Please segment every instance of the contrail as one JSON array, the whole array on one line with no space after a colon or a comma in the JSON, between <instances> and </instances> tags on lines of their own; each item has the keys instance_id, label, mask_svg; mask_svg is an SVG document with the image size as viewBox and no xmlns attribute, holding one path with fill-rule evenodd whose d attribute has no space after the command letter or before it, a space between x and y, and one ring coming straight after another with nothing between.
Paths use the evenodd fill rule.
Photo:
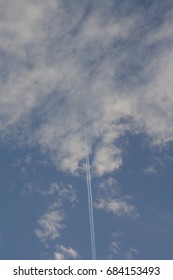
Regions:
<instances>
[{"instance_id":1,"label":"contrail","mask_svg":"<svg viewBox=\"0 0 173 280\"><path fill-rule=\"evenodd\" d=\"M96 260L96 254L95 237L94 223L93 208L92 190L91 180L90 167L89 157L88 148L87 127L85 125L85 132L86 150L86 175L87 183L88 199L89 215L90 227L91 243L92 259L95 260Z\"/></svg>"}]
</instances>

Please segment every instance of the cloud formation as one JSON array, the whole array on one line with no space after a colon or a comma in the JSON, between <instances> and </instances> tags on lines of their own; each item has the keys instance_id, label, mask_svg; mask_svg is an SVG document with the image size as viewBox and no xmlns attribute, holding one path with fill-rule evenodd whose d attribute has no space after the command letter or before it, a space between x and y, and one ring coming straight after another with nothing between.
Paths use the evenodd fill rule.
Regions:
<instances>
[{"instance_id":1,"label":"cloud formation","mask_svg":"<svg viewBox=\"0 0 173 280\"><path fill-rule=\"evenodd\" d=\"M117 183L114 179L110 177L106 180L102 181L102 182L98 187L98 194L96 195L95 208L99 210L103 210L109 213L112 213L120 217L125 216L127 216L135 219L139 217L139 213L138 215L136 208L128 201L133 198L129 197L123 197L119 194L121 194L120 189Z\"/></svg>"},{"instance_id":2,"label":"cloud formation","mask_svg":"<svg viewBox=\"0 0 173 280\"><path fill-rule=\"evenodd\" d=\"M78 252L72 248L71 247L67 247L67 248L62 245L58 245L60 246L57 246L57 249L55 253L54 254L56 260L62 260L66 259L64 260L71 259L77 259L79 256Z\"/></svg>"},{"instance_id":3,"label":"cloud formation","mask_svg":"<svg viewBox=\"0 0 173 280\"><path fill-rule=\"evenodd\" d=\"M132 260L136 258L136 255L139 255L139 251L132 247L130 247L125 254L125 255L127 259L128 260Z\"/></svg>"},{"instance_id":4,"label":"cloud formation","mask_svg":"<svg viewBox=\"0 0 173 280\"><path fill-rule=\"evenodd\" d=\"M50 210L44 214L43 215L38 221L39 229L38 227L35 231L36 236L42 241L45 242L50 239L54 240L61 236L61 231L64 227L64 213L63 213L59 210Z\"/></svg>"},{"instance_id":5,"label":"cloud formation","mask_svg":"<svg viewBox=\"0 0 173 280\"><path fill-rule=\"evenodd\" d=\"M173 135L170 129L173 117L172 110L173 101L172 94L172 78L173 35L170 27L172 23L172 4L168 1L158 5L152 3L149 7L137 4L135 0L130 3L120 4L116 1L109 1L109 3L93 1L89 4L85 1L79 3L75 0L72 4L65 1L21 1L15 6L11 0L0 2L2 12L0 34L0 54L3 61L0 103L1 121L0 128L2 137L6 135L17 135L17 140L40 146L43 151L47 151L58 168L73 173L80 172L85 155L83 126L87 123L90 142L90 152L93 158L93 169L96 176L100 176L118 169L122 164L123 152L117 141L127 132L133 133L140 132L146 134L154 145L163 145L173 140ZM147 13L148 22L146 26L143 24Z\"/></svg>"},{"instance_id":6,"label":"cloud formation","mask_svg":"<svg viewBox=\"0 0 173 280\"><path fill-rule=\"evenodd\" d=\"M6 142L11 141L17 145L30 145L38 148L44 153L51 158L57 169L77 175L83 174L86 149L84 126L87 125L91 171L93 177L102 177L108 173L114 174L123 164L123 157L124 151L120 140L127 134L142 134L148 138L151 145L161 147L173 141L173 132L171 128L173 120L173 97L172 93L173 83L172 75L173 69L173 34L172 30L173 16L173 2L168 0L162 1L111 1L96 0L88 1L48 0L19 0L16 4L13 0L0 1L0 58L2 62L0 66L0 139ZM37 236L42 242L47 243L51 240L57 241L65 225L65 214L62 205L64 198L74 205L77 201L76 194L72 194L70 186L66 187L53 183L46 193L42 192L42 195L54 196L59 195L58 203L53 203L38 220L38 226L35 232ZM106 184L102 183L98 188L99 194L95 201L96 208L116 215L120 217L125 216L136 218L138 214L129 197L121 197L118 187L109 179ZM57 249L54 254L55 259L72 258L77 258L78 254L74 248L57 245ZM116 240L112 245L112 252L116 254L120 248ZM133 248L127 253L127 257L137 253ZM145 171L152 174L156 171L149 166ZM32 191L31 184L28 190ZM32 160L28 157L28 163Z\"/></svg>"},{"instance_id":7,"label":"cloud formation","mask_svg":"<svg viewBox=\"0 0 173 280\"><path fill-rule=\"evenodd\" d=\"M48 206L46 210L38 219L37 223L37 227L34 232L40 241L47 247L52 241L56 242L56 250L53 254L55 259L73 259L78 257L80 255L75 250L70 247L66 248L61 244L59 244L63 229L65 229L66 225L65 226L66 218L64 202L70 201L71 207L74 207L78 201L77 198L76 193L72 185L65 186L64 184L60 183L53 182L48 189L49 190L44 191L38 188L39 189L31 190L39 193L42 197L46 197L48 200Z\"/></svg>"}]
</instances>

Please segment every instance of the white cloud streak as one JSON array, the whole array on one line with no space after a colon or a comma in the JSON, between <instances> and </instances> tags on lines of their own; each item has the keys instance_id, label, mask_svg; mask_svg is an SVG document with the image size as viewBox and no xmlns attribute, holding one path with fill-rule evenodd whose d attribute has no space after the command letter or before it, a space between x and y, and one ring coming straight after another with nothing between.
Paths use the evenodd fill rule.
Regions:
<instances>
[{"instance_id":1,"label":"white cloud streak","mask_svg":"<svg viewBox=\"0 0 173 280\"><path fill-rule=\"evenodd\" d=\"M90 225L90 229L91 247L92 259L95 260L96 258L96 251L95 234L95 227L94 223L93 208L93 202L92 189L91 176L90 169L90 165L88 149L88 144L87 131L87 127L85 127L85 131L86 149L86 177L87 183L88 201L89 219Z\"/></svg>"}]
</instances>

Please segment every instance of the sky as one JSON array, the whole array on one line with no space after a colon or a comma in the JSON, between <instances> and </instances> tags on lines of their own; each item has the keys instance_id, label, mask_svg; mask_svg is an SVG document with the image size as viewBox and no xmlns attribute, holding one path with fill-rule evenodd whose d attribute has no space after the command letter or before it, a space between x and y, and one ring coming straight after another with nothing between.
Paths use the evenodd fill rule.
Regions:
<instances>
[{"instance_id":1,"label":"sky","mask_svg":"<svg viewBox=\"0 0 173 280\"><path fill-rule=\"evenodd\" d=\"M173 259L173 174L172 170L173 162L173 78L173 0L147 0L48 0L0 0L0 176L1 180L0 191L0 259L32 259L57 259L92 259L85 159L89 155L91 177L96 253L96 259L159 259ZM88 144L85 138L85 126L87 130Z\"/></svg>"}]
</instances>

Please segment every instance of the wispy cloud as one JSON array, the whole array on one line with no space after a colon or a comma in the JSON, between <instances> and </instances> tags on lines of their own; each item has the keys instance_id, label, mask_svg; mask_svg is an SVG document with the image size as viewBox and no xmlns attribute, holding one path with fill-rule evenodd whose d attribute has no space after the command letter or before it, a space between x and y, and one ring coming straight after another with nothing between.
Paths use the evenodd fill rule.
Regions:
<instances>
[{"instance_id":1,"label":"wispy cloud","mask_svg":"<svg viewBox=\"0 0 173 280\"><path fill-rule=\"evenodd\" d=\"M153 165L150 165L144 169L144 172L147 174L157 174L157 170L156 169Z\"/></svg>"},{"instance_id":2,"label":"wispy cloud","mask_svg":"<svg viewBox=\"0 0 173 280\"><path fill-rule=\"evenodd\" d=\"M53 241L58 244L63 231L66 227L66 220L67 216L65 210L65 202L69 201L71 206L74 207L78 201L77 198L76 193L72 185L65 186L61 183L57 184L58 183L53 182L50 186L46 192L38 188L39 189L34 190L44 198L45 196L48 201L48 205L46 211L39 217L37 222L37 226L34 232L38 238L44 245L46 247ZM56 250L53 256L57 259L75 258L79 255L75 250L70 247L68 248L64 247L61 243L61 245L56 245Z\"/></svg>"},{"instance_id":3,"label":"wispy cloud","mask_svg":"<svg viewBox=\"0 0 173 280\"><path fill-rule=\"evenodd\" d=\"M74 188L71 184L65 186L63 183L59 183L53 182L49 188L48 191L45 192L45 195L54 197L55 198L56 196L57 201L59 206L63 204L64 200L69 201L70 201L71 205L75 206L78 201L78 200L75 189Z\"/></svg>"},{"instance_id":4,"label":"wispy cloud","mask_svg":"<svg viewBox=\"0 0 173 280\"><path fill-rule=\"evenodd\" d=\"M173 135L170 129L173 120L172 107L173 102L172 93L172 57L173 41L171 29L166 29L172 22L171 16L172 6L170 2L166 1L161 5L150 4L149 14L147 7L134 3L119 4L112 1L108 4L102 1L90 7L85 3L74 2L72 8L68 2L52 1L21 1L17 6L9 0L4 3L0 3L3 14L1 18L0 42L1 57L4 62L1 80L1 94L0 101L1 121L0 128L3 136L13 130L13 134L21 141L39 145L42 151L48 151L51 158L60 169L74 173L80 172L85 154L83 128L84 124L88 121L88 132L91 144L90 151L93 155L93 164L95 175L100 176L118 169L122 165L123 151L117 140L127 132L133 133L135 131L145 133L155 145L162 145L173 140ZM155 22L155 12L161 18L157 26ZM144 28L144 20L147 14L148 21L146 28ZM69 18L69 8L72 14ZM165 28L168 32L165 36ZM114 10L115 14L110 11ZM163 8L165 4L164 14Z\"/></svg>"},{"instance_id":5,"label":"wispy cloud","mask_svg":"<svg viewBox=\"0 0 173 280\"><path fill-rule=\"evenodd\" d=\"M115 199L109 198L111 199L106 200L103 198L101 199L100 199L95 203L95 207L100 210L104 210L107 212L111 212L119 216L123 216L125 215L129 216L138 217L135 207L129 203L121 199Z\"/></svg>"},{"instance_id":6,"label":"wispy cloud","mask_svg":"<svg viewBox=\"0 0 173 280\"><path fill-rule=\"evenodd\" d=\"M117 148L112 145L102 145L98 146L96 151L95 154L93 165L94 169L95 167L95 172L97 176L101 176L105 174L106 173L110 173L114 171L115 170L119 169L122 163L121 151Z\"/></svg>"},{"instance_id":7,"label":"wispy cloud","mask_svg":"<svg viewBox=\"0 0 173 280\"><path fill-rule=\"evenodd\" d=\"M112 235L111 241L109 245L108 252L108 258L111 259L125 259L132 260L136 258L140 253L138 250L131 246L127 247L129 248L124 248L123 243L123 241L121 239L121 232L114 232Z\"/></svg>"},{"instance_id":8,"label":"wispy cloud","mask_svg":"<svg viewBox=\"0 0 173 280\"><path fill-rule=\"evenodd\" d=\"M136 257L139 253L140 252L136 249L132 247L130 247L125 254L125 255L128 260L132 260L136 258Z\"/></svg>"},{"instance_id":9,"label":"wispy cloud","mask_svg":"<svg viewBox=\"0 0 173 280\"><path fill-rule=\"evenodd\" d=\"M59 209L55 209L51 207L48 211L41 216L38 221L38 227L35 231L36 236L42 241L46 243L47 242L50 240L54 240L60 237L62 229L65 227L64 222L65 217L63 211Z\"/></svg>"},{"instance_id":10,"label":"wispy cloud","mask_svg":"<svg viewBox=\"0 0 173 280\"><path fill-rule=\"evenodd\" d=\"M109 178L103 182L102 182L100 188L98 185L98 193L96 197L96 201L95 201L94 205L96 209L105 211L109 213L112 213L118 216L128 216L135 219L140 217L134 205L128 201L132 198L127 196L126 197L122 197L120 193L120 189L118 186L117 182L110 177L111 178Z\"/></svg>"},{"instance_id":11,"label":"wispy cloud","mask_svg":"<svg viewBox=\"0 0 173 280\"><path fill-rule=\"evenodd\" d=\"M122 246L120 241L120 237L121 233L119 232L114 232L111 237L111 241L108 248L108 259L114 259L114 258L119 256L119 258L122 253Z\"/></svg>"},{"instance_id":12,"label":"wispy cloud","mask_svg":"<svg viewBox=\"0 0 173 280\"><path fill-rule=\"evenodd\" d=\"M38 226L35 231L35 233L39 240L44 244L46 248L48 247L50 242L52 241L59 242L59 239L62 234L62 231L65 227L65 215L64 211L60 208L57 208L57 206L50 206L48 210L39 218L38 222ZM57 249L53 249L53 258L57 260L70 259L76 259L80 257L79 253L74 249L70 247L65 247L65 246L61 244L54 247Z\"/></svg>"},{"instance_id":13,"label":"wispy cloud","mask_svg":"<svg viewBox=\"0 0 173 280\"><path fill-rule=\"evenodd\" d=\"M118 241L116 242L117 241L112 241L109 247L110 253L113 255L119 255L120 253L120 245Z\"/></svg>"},{"instance_id":14,"label":"wispy cloud","mask_svg":"<svg viewBox=\"0 0 173 280\"><path fill-rule=\"evenodd\" d=\"M74 249L70 247L65 247L62 245L58 245L56 250L54 254L54 256L56 260L73 259L77 259L79 257L79 253Z\"/></svg>"}]
</instances>

